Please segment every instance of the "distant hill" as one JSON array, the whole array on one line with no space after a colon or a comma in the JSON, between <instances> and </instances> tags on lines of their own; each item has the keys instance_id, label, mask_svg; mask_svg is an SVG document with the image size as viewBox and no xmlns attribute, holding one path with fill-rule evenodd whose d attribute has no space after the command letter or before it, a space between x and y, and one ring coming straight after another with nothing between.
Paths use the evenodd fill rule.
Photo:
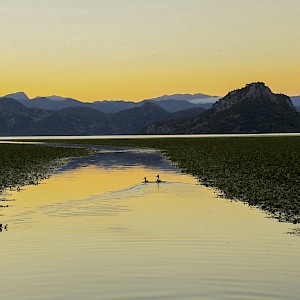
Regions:
<instances>
[{"instance_id":1,"label":"distant hill","mask_svg":"<svg viewBox=\"0 0 300 300\"><path fill-rule=\"evenodd\" d=\"M46 110L58 110L71 107L87 107L85 104L75 99L69 98L62 98L61 96L59 101L58 98L49 97L38 97L33 99L32 99L30 104L28 106L28 101L25 105L28 107L32 108L32 107L41 109Z\"/></svg>"},{"instance_id":2,"label":"distant hill","mask_svg":"<svg viewBox=\"0 0 300 300\"><path fill-rule=\"evenodd\" d=\"M200 107L205 108L209 108L220 98L201 94L189 95L191 94L178 94L149 99L138 102L118 100L109 100L90 102L84 102L71 98L66 98L58 96L37 97L33 99L29 99L25 93L21 92L1 97L10 98L16 100L29 108L38 108L44 110L59 110L71 107L79 107L92 108L107 113L114 113L127 110L132 108L139 107L147 102L155 103L167 111L172 113L175 112L192 108Z\"/></svg>"},{"instance_id":3,"label":"distant hill","mask_svg":"<svg viewBox=\"0 0 300 300\"><path fill-rule=\"evenodd\" d=\"M31 101L30 100L27 95L23 92L19 92L15 93L9 94L0 98L8 98L16 100L21 103L25 105L27 101Z\"/></svg>"},{"instance_id":4,"label":"distant hill","mask_svg":"<svg viewBox=\"0 0 300 300\"><path fill-rule=\"evenodd\" d=\"M290 97L280 94L273 94L269 88L263 83L258 82L250 84L241 89L233 91L217 102L209 110L198 116L179 121L165 122L160 122L151 124L142 131L142 133L149 134L183 134L206 133L252 133L275 132L300 132L300 117L292 103Z\"/></svg>"},{"instance_id":5,"label":"distant hill","mask_svg":"<svg viewBox=\"0 0 300 300\"><path fill-rule=\"evenodd\" d=\"M196 105L184 100L163 100L159 101L149 100L145 100L141 102L144 103L154 103L159 106L165 110L169 112L176 112L193 108L195 108L198 106Z\"/></svg>"},{"instance_id":6,"label":"distant hill","mask_svg":"<svg viewBox=\"0 0 300 300\"><path fill-rule=\"evenodd\" d=\"M292 96L291 99L292 102L295 107L300 107L300 96Z\"/></svg>"},{"instance_id":7,"label":"distant hill","mask_svg":"<svg viewBox=\"0 0 300 300\"><path fill-rule=\"evenodd\" d=\"M202 103L215 103L221 97L217 96L211 96L199 93L195 94L180 94L166 95L150 99L146 99L148 100L159 101L173 100L182 101L187 101L191 103L197 104Z\"/></svg>"},{"instance_id":8,"label":"distant hill","mask_svg":"<svg viewBox=\"0 0 300 300\"><path fill-rule=\"evenodd\" d=\"M108 114L89 107L70 107L59 110L44 110L37 108L29 108L14 99L8 98L2 98L0 101L0 136L7 136L50 135L96 135L119 134L137 134L146 126L153 122L174 119L178 119L197 114L202 113L203 109L196 109L173 113L169 113L156 104L149 102L144 103L139 107L132 108L127 110L112 114Z\"/></svg>"},{"instance_id":9,"label":"distant hill","mask_svg":"<svg viewBox=\"0 0 300 300\"><path fill-rule=\"evenodd\" d=\"M111 125L113 129L112 134L121 134L125 132L128 134L132 134L137 133L142 130L145 125L143 124L149 124L156 121L161 120L167 120L170 114L165 110L156 104L152 103L145 103L139 107L137 107L127 110L116 113L112 116Z\"/></svg>"},{"instance_id":10,"label":"distant hill","mask_svg":"<svg viewBox=\"0 0 300 300\"><path fill-rule=\"evenodd\" d=\"M165 95L160 97L144 100L145 101L154 101L159 105L164 108L167 102L171 103L175 106L177 102L177 106L181 101L182 104L185 103L185 105L193 105L197 107L201 107L207 109L211 107L214 103L220 99L220 97L218 96L211 96L199 93L197 94L183 94ZM186 110L189 107L185 107ZM174 108L172 112L175 112ZM170 109L169 107L167 110Z\"/></svg>"},{"instance_id":11,"label":"distant hill","mask_svg":"<svg viewBox=\"0 0 300 300\"><path fill-rule=\"evenodd\" d=\"M109 101L105 100L107 101L97 101L92 103L88 103L87 105L92 108L106 113L115 113L137 107L141 105L131 101L116 100L114 101Z\"/></svg>"},{"instance_id":12,"label":"distant hill","mask_svg":"<svg viewBox=\"0 0 300 300\"><path fill-rule=\"evenodd\" d=\"M185 110L178 111L171 114L170 113L168 117L166 117L170 120L181 120L187 118L198 116L202 114L207 110L200 107L195 107L197 108L192 108Z\"/></svg>"}]
</instances>

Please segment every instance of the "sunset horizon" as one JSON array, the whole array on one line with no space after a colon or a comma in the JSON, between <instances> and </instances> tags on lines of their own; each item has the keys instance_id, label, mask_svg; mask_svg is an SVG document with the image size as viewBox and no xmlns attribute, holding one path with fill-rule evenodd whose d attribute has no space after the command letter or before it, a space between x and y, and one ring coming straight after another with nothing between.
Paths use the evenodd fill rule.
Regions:
<instances>
[{"instance_id":1,"label":"sunset horizon","mask_svg":"<svg viewBox=\"0 0 300 300\"><path fill-rule=\"evenodd\" d=\"M14 0L0 2L1 71L0 90L0 234L2 261L1 299L8 300L83 300L115 299L122 300L177 300L280 299L299 300L300 256L300 0L62 0Z\"/></svg>"},{"instance_id":2,"label":"sunset horizon","mask_svg":"<svg viewBox=\"0 0 300 300\"><path fill-rule=\"evenodd\" d=\"M299 20L298 16L300 11L297 1L291 0L283 2L267 0L241 4L238 0L224 1L168 0L159 2L119 0L107 1L77 1L70 2L29 0L25 2L18 0L11 2L2 2L0 6L2 14L1 27L2 47L0 60L4 76L0 83L0 90L2 95L20 91L24 92L31 98L50 95L61 95L85 101L125 99L137 102L141 100L166 94L187 93L191 94L198 93L223 96L228 92L252 82L263 81L276 93L282 93L292 96L300 95L300 63L298 49L300 49Z\"/></svg>"},{"instance_id":3,"label":"sunset horizon","mask_svg":"<svg viewBox=\"0 0 300 300\"><path fill-rule=\"evenodd\" d=\"M68 95L60 95L56 93L47 95L38 95L30 96L30 94L25 91L16 91L10 92L6 94L1 94L0 97L4 97L4 96L16 94L20 93L24 93L29 99L33 99L43 97L47 98L48 97L59 97L68 99L69 98L75 99L80 101L83 102L106 101L116 101L135 102L139 102L150 99L153 99L165 96L182 95L194 95L201 94L205 96L212 97L217 97L221 98L225 97L228 93L234 90L237 90L249 84L253 83L254 82L249 82L245 84L237 87L232 90L228 90L226 93L222 95L218 95L210 93L204 93L204 92L200 90L197 92L189 93L191 92L184 92L164 93L158 94L143 98L139 99L126 99L123 97L119 98L101 99L99 97L94 99L87 99L89 100L72 97ZM274 93L280 94L284 94L283 92L277 91L277 92L272 89L268 84L264 82ZM292 97L296 97L300 96L300 92L299 94L290 95L286 94L287 96ZM254 81L257 82L261 82L259 81Z\"/></svg>"}]
</instances>

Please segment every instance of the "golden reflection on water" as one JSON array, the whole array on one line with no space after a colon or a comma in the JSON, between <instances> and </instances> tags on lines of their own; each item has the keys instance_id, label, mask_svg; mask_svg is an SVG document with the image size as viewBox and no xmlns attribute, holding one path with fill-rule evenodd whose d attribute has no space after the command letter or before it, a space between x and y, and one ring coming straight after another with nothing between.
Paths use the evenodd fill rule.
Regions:
<instances>
[{"instance_id":1,"label":"golden reflection on water","mask_svg":"<svg viewBox=\"0 0 300 300\"><path fill-rule=\"evenodd\" d=\"M294 236L284 234L294 225L279 223L269 218L261 211L249 208L242 203L217 198L213 190L200 186L194 178L169 170L160 170L141 166L100 168L93 165L57 174L37 186L28 186L20 192L13 192L10 197L16 200L2 218L9 224L9 231L0 233L3 258L1 269L4 275L0 289L3 299L227 299L297 299L299 293L300 257L299 253L300 241ZM155 181L158 171L164 183L141 183L146 175L149 181Z\"/></svg>"},{"instance_id":2,"label":"golden reflection on water","mask_svg":"<svg viewBox=\"0 0 300 300\"><path fill-rule=\"evenodd\" d=\"M158 190L160 185L156 183L156 172L142 167L130 167L130 171L126 168L117 167L117 169L103 168L100 169L94 166L90 166L57 174L53 176L48 180L42 182L42 184L23 187L21 192L11 192L9 197L17 203L6 213L11 214L23 212L24 207L37 208L43 205L46 205L77 200L83 200L93 196L100 195L110 192L119 191L123 191L134 187L152 185L153 188ZM175 183L179 176L181 183L191 184L195 184L196 180L189 176L181 176L174 172L165 172L160 170L160 177L168 183ZM149 184L143 184L144 176L148 175Z\"/></svg>"}]
</instances>

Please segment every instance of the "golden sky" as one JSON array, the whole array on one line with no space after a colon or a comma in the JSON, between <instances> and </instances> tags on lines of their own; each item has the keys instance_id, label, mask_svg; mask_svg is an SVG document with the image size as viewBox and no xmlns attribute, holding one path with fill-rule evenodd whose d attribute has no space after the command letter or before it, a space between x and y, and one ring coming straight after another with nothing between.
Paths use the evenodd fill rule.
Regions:
<instances>
[{"instance_id":1,"label":"golden sky","mask_svg":"<svg viewBox=\"0 0 300 300\"><path fill-rule=\"evenodd\" d=\"M127 0L15 0L11 1L0 1L0 64L1 70L0 91L1 95L24 90L31 98L40 95L46 96L55 94L85 101L109 99L139 100L167 94L180 93L203 93L221 96L232 90L254 81L264 81L273 91L293 95L300 95L300 0L292 0Z\"/></svg>"}]
</instances>

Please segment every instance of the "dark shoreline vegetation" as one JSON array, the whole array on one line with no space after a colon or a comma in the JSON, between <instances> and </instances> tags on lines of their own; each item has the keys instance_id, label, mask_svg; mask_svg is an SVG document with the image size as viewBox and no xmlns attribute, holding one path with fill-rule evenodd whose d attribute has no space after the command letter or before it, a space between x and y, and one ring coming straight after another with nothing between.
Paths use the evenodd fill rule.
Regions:
<instances>
[{"instance_id":1,"label":"dark shoreline vegetation","mask_svg":"<svg viewBox=\"0 0 300 300\"><path fill-rule=\"evenodd\" d=\"M90 144L108 146L143 147L158 148L169 159L184 172L196 176L203 185L219 189L226 198L240 200L252 206L256 206L268 212L280 221L300 223L300 137L243 137L233 138L226 137L224 138L170 138L134 139L72 140L55 140L59 143Z\"/></svg>"},{"instance_id":2,"label":"dark shoreline vegetation","mask_svg":"<svg viewBox=\"0 0 300 300\"><path fill-rule=\"evenodd\" d=\"M90 153L87 149L75 148L70 148L47 146L16 144L0 144L0 196L6 188L12 190L16 189L19 190L21 186L37 184L42 180L48 178L53 171L64 164L64 160L62 159L73 157L84 156ZM1 201L5 201L5 199L1 199ZM6 206L0 205L2 207Z\"/></svg>"}]
</instances>

